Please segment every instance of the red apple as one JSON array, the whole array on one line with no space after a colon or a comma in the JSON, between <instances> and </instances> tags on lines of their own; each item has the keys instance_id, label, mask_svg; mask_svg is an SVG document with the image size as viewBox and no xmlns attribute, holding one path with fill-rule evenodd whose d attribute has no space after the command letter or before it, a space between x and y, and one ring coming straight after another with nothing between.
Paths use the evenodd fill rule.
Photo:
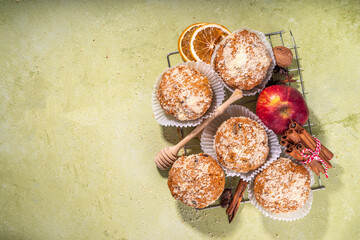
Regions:
<instances>
[{"instance_id":1,"label":"red apple","mask_svg":"<svg viewBox=\"0 0 360 240\"><path fill-rule=\"evenodd\" d=\"M274 85L266 88L261 92L257 101L256 110L256 114L267 127L271 129L277 134L282 134L288 129L290 124L292 120L296 122L301 125L305 124L307 120L309 115L309 111L306 103L303 97L300 92L296 89L292 87L281 85Z\"/></svg>"}]
</instances>

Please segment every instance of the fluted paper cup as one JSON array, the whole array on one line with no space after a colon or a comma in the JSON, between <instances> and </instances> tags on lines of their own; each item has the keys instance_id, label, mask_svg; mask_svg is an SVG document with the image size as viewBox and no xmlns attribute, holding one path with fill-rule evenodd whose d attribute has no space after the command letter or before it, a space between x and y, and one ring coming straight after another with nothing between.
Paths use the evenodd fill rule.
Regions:
<instances>
[{"instance_id":1,"label":"fluted paper cup","mask_svg":"<svg viewBox=\"0 0 360 240\"><path fill-rule=\"evenodd\" d=\"M215 148L215 135L217 130L223 122L233 117L247 117L257 122L265 129L268 139L269 153L265 163L256 169L246 173L242 173L234 171L222 166L227 176L237 176L244 180L248 182L252 180L255 176L280 156L281 148L277 136L272 130L268 129L254 113L245 107L237 105L232 105L227 108L224 113L216 118L210 123L205 127L201 136L201 147L203 152L211 156L215 159L217 159Z\"/></svg>"},{"instance_id":2,"label":"fluted paper cup","mask_svg":"<svg viewBox=\"0 0 360 240\"><path fill-rule=\"evenodd\" d=\"M273 219L285 221L294 221L302 218L306 216L310 211L312 205L313 199L313 194L311 189L308 196L308 198L303 207L295 211L286 213L273 213L266 209L261 206L256 199L254 192L254 180L252 180L249 185L248 188L248 197L251 203L267 217L269 217ZM310 175L311 181L311 187L315 182L314 177L313 175L307 166L303 165L308 171ZM290 159L294 162L299 163L298 161L294 159L290 156L282 152L281 157L289 158Z\"/></svg>"},{"instance_id":3,"label":"fluted paper cup","mask_svg":"<svg viewBox=\"0 0 360 240\"><path fill-rule=\"evenodd\" d=\"M267 38L264 33L246 28L242 28L233 32L232 33L232 34L240 32L244 30L246 30L250 32L255 33L265 45L267 50L268 50L271 58L271 64L267 72L265 77L260 84L249 90L242 90L244 96L252 96L262 91L265 87L265 86L270 79L272 75L273 70L276 65L276 61L274 55L271 44L269 43ZM214 66L214 60L221 43L216 46L216 47L212 55L211 62L211 66ZM233 92L236 90L230 87L229 87L224 81L224 85L229 91ZM221 41L226 41L226 37Z\"/></svg>"},{"instance_id":4,"label":"fluted paper cup","mask_svg":"<svg viewBox=\"0 0 360 240\"><path fill-rule=\"evenodd\" d=\"M218 75L211 67L211 66L203 62L186 62L177 65L171 68L166 69L164 72L176 67L183 65L188 66L193 68L208 78L213 91L213 97L212 102L210 107L204 115L199 118L195 120L191 120L181 121L170 115L165 112L161 106L159 101L157 97L157 93L163 73L159 76L153 90L152 97L152 107L154 115L155 120L161 125L166 126L189 127L197 126L199 124L205 119L210 117L215 111L218 106L221 105L225 97L224 85L222 81Z\"/></svg>"}]
</instances>

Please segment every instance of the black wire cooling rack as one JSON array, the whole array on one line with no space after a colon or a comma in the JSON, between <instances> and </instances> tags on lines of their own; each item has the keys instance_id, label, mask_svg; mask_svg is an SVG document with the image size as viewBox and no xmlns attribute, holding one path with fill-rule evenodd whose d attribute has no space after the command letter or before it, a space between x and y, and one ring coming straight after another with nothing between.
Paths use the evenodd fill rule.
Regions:
<instances>
[{"instance_id":1,"label":"black wire cooling rack","mask_svg":"<svg viewBox=\"0 0 360 240\"><path fill-rule=\"evenodd\" d=\"M277 44L274 46L282 45L292 50L294 56L294 60L288 71L294 74L294 78L295 82L291 83L291 82L286 83L290 86L292 85L300 90L306 102L306 94L308 94L304 87L303 78L302 74L303 68L300 67L300 61L301 57L299 56L298 49L300 46L296 44L294 37L291 31L289 31L291 42L290 40L290 45L284 45L284 35L289 38L285 31L284 30L265 34L273 48L273 42ZM191 143L184 146L183 151L186 156L190 151L193 153L200 152L201 150L200 142L194 143L192 140ZM321 190L325 189L325 187L321 182L321 177L315 175L315 184L310 188L314 191ZM167 58L168 66L171 67L170 57L179 54L179 51L174 51L167 54ZM309 133L314 136L311 128L313 124L312 124L309 116L307 123L304 125L308 130ZM257 99L247 99L244 96L244 101L241 102L241 104L255 103ZM179 132L181 140L186 134L183 127L179 127ZM208 209L213 208L220 207L219 203L204 208L198 210ZM245 195L242 202L246 203L250 201ZM226 187L234 188L234 183L237 184L233 180L232 183ZM230 96L228 92L227 97Z\"/></svg>"}]
</instances>

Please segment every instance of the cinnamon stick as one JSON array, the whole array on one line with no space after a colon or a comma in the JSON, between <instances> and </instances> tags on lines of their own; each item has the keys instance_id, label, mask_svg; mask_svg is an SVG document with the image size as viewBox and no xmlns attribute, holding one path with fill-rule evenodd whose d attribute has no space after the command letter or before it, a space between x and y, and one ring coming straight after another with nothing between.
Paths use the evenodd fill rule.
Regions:
<instances>
[{"instance_id":1,"label":"cinnamon stick","mask_svg":"<svg viewBox=\"0 0 360 240\"><path fill-rule=\"evenodd\" d=\"M311 162L306 164L310 169L311 170L318 176L320 176L320 171L318 167L316 166L314 162Z\"/></svg>"},{"instance_id":2,"label":"cinnamon stick","mask_svg":"<svg viewBox=\"0 0 360 240\"><path fill-rule=\"evenodd\" d=\"M323 174L327 173L326 172L322 164L321 163L321 162L315 160L315 161L310 162L318 169L319 169L319 171Z\"/></svg>"},{"instance_id":3,"label":"cinnamon stick","mask_svg":"<svg viewBox=\"0 0 360 240\"><path fill-rule=\"evenodd\" d=\"M313 161L309 163L306 164L309 166L314 166L314 168L315 168L322 173L325 174L325 170L319 161ZM298 143L297 145L296 143L296 150L298 150L300 155L301 155L301 153L305 148L303 144L302 143Z\"/></svg>"},{"instance_id":4,"label":"cinnamon stick","mask_svg":"<svg viewBox=\"0 0 360 240\"><path fill-rule=\"evenodd\" d=\"M297 143L301 141L301 140L297 132L298 131L296 131L293 129L289 129L288 137L292 142Z\"/></svg>"},{"instance_id":5,"label":"cinnamon stick","mask_svg":"<svg viewBox=\"0 0 360 240\"><path fill-rule=\"evenodd\" d=\"M302 128L299 124L295 122L291 122L289 125L289 129L295 129L293 130L297 131Z\"/></svg>"},{"instance_id":6,"label":"cinnamon stick","mask_svg":"<svg viewBox=\"0 0 360 240\"><path fill-rule=\"evenodd\" d=\"M245 181L241 179L240 179L234 194L232 199L226 211L226 213L228 216L229 223L231 223L234 218L239 207L242 199L243 197L243 195L248 183Z\"/></svg>"},{"instance_id":7,"label":"cinnamon stick","mask_svg":"<svg viewBox=\"0 0 360 240\"><path fill-rule=\"evenodd\" d=\"M301 161L305 160L301 155L299 149L298 151L299 145L300 144L302 143L297 143L299 144L294 145L293 150L294 148L293 153L293 157L298 160Z\"/></svg>"},{"instance_id":8,"label":"cinnamon stick","mask_svg":"<svg viewBox=\"0 0 360 240\"><path fill-rule=\"evenodd\" d=\"M321 146L321 152L325 155L326 159L330 161L333 157L333 153L326 148L322 143ZM314 139L313 138L307 131L304 131L305 136L310 139Z\"/></svg>"},{"instance_id":9,"label":"cinnamon stick","mask_svg":"<svg viewBox=\"0 0 360 240\"><path fill-rule=\"evenodd\" d=\"M290 155L292 152L293 154L293 147L289 147L287 148L286 148L285 152Z\"/></svg>"},{"instance_id":10,"label":"cinnamon stick","mask_svg":"<svg viewBox=\"0 0 360 240\"><path fill-rule=\"evenodd\" d=\"M316 142L314 138L304 129L300 129L298 133L299 136L302 141L304 142L305 146L313 151L317 150L316 149ZM319 155L319 157L323 160L329 169L333 167L332 166L328 159L324 153L322 146Z\"/></svg>"},{"instance_id":11,"label":"cinnamon stick","mask_svg":"<svg viewBox=\"0 0 360 240\"><path fill-rule=\"evenodd\" d=\"M298 155L298 151L295 150L294 147L290 147L286 149L285 152L286 153L296 159L300 161L304 160L303 159L303 158L299 153Z\"/></svg>"},{"instance_id":12,"label":"cinnamon stick","mask_svg":"<svg viewBox=\"0 0 360 240\"><path fill-rule=\"evenodd\" d=\"M322 144L321 143L321 148L323 152L329 161L334 157L334 154Z\"/></svg>"},{"instance_id":13,"label":"cinnamon stick","mask_svg":"<svg viewBox=\"0 0 360 240\"><path fill-rule=\"evenodd\" d=\"M315 151L317 146L315 138L296 122L291 122L289 125L289 129L285 131L285 135L281 136L280 144L288 148L284 151L296 159L302 161L305 159L301 155L304 149L309 149ZM321 148L319 153L319 157L323 160L327 168L332 168L330 161L333 156L333 153L329 151L326 147L321 144ZM325 174L326 172L321 162L319 161L313 161L306 164L318 177L321 173Z\"/></svg>"},{"instance_id":14,"label":"cinnamon stick","mask_svg":"<svg viewBox=\"0 0 360 240\"><path fill-rule=\"evenodd\" d=\"M280 145L285 146L289 145L289 142L285 140L281 140L280 143Z\"/></svg>"},{"instance_id":15,"label":"cinnamon stick","mask_svg":"<svg viewBox=\"0 0 360 240\"><path fill-rule=\"evenodd\" d=\"M303 143L304 143L305 147L311 149L313 151L315 151L316 147L315 138L314 140L311 136L310 138L305 134L306 130L303 128L298 131L299 136ZM319 155L321 159L325 158L325 156L320 152Z\"/></svg>"},{"instance_id":16,"label":"cinnamon stick","mask_svg":"<svg viewBox=\"0 0 360 240\"><path fill-rule=\"evenodd\" d=\"M281 138L281 140L290 141L291 141L291 140L288 135L282 135Z\"/></svg>"},{"instance_id":17,"label":"cinnamon stick","mask_svg":"<svg viewBox=\"0 0 360 240\"><path fill-rule=\"evenodd\" d=\"M298 150L293 148L293 147L286 149L285 152L294 158L300 161L303 161L304 159L301 155L299 151ZM320 176L320 172L318 168L313 164L313 162L309 163L307 165L316 175Z\"/></svg>"}]
</instances>

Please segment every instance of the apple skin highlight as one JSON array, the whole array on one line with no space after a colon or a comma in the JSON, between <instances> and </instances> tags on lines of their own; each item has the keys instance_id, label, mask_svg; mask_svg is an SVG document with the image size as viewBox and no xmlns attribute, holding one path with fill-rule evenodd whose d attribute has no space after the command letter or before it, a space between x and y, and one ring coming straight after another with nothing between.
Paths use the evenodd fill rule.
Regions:
<instances>
[{"instance_id":1,"label":"apple skin highlight","mask_svg":"<svg viewBox=\"0 0 360 240\"><path fill-rule=\"evenodd\" d=\"M273 130L276 134L281 135L289 128L289 124L294 121L303 126L308 119L309 115L309 111L306 103L303 97L299 91L293 87L281 85L274 85L264 89L259 95L256 107L256 114L260 119L269 129Z\"/></svg>"}]
</instances>

